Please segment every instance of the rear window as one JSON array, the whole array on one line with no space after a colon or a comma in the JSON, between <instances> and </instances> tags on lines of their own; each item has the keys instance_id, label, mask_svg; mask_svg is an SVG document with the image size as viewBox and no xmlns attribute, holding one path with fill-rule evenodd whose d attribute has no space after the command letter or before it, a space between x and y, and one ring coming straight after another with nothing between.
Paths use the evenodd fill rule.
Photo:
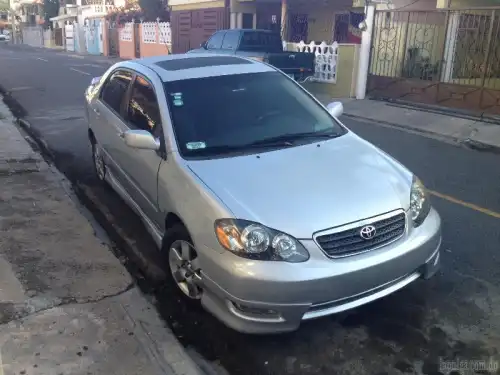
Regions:
<instances>
[{"instance_id":1,"label":"rear window","mask_svg":"<svg viewBox=\"0 0 500 375\"><path fill-rule=\"evenodd\" d=\"M244 32L242 38L239 49L243 51L249 51L274 53L283 51L283 47L280 34L269 32Z\"/></svg>"}]
</instances>

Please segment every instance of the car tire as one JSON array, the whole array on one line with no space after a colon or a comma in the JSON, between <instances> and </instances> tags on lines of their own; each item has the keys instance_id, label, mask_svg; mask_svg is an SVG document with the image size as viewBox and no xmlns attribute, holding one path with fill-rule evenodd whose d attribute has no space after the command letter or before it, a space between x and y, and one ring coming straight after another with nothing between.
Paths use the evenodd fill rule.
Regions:
<instances>
[{"instance_id":1,"label":"car tire","mask_svg":"<svg viewBox=\"0 0 500 375\"><path fill-rule=\"evenodd\" d=\"M102 151L99 145L95 141L91 143L92 147L92 156L95 174L100 183L105 183L106 181L107 168L102 155Z\"/></svg>"},{"instance_id":2,"label":"car tire","mask_svg":"<svg viewBox=\"0 0 500 375\"><path fill-rule=\"evenodd\" d=\"M201 280L198 254L194 246L188 231L183 224L177 224L167 230L165 235L162 248L166 258L168 278L172 283L177 292L186 300L198 305L203 293L201 285Z\"/></svg>"}]
</instances>

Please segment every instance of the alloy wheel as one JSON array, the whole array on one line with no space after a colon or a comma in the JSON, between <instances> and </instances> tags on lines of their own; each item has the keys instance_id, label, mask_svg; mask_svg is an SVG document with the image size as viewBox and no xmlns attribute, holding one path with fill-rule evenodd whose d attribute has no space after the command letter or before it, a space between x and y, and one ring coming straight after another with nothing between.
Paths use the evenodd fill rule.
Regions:
<instances>
[{"instance_id":1,"label":"alloy wheel","mask_svg":"<svg viewBox=\"0 0 500 375\"><path fill-rule=\"evenodd\" d=\"M101 153L100 148L97 144L93 144L93 156L96 173L99 180L104 181L105 179L106 169L104 161Z\"/></svg>"},{"instance_id":2,"label":"alloy wheel","mask_svg":"<svg viewBox=\"0 0 500 375\"><path fill-rule=\"evenodd\" d=\"M200 299L203 291L201 287L201 278L199 274L200 269L196 252L193 245L183 240L177 240L171 245L169 253L169 265L174 280L179 288L185 295L191 299Z\"/></svg>"}]
</instances>

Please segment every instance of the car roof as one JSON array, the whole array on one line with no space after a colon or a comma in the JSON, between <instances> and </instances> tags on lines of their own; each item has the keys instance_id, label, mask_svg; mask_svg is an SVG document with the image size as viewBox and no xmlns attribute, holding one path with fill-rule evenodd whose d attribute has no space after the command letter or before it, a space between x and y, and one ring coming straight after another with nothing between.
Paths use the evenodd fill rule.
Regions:
<instances>
[{"instance_id":1,"label":"car roof","mask_svg":"<svg viewBox=\"0 0 500 375\"><path fill-rule=\"evenodd\" d=\"M165 55L143 58L135 60L129 60L126 65L139 64L147 67L156 72L164 82L196 78L201 78L214 76L269 72L276 71L270 66L251 59L232 55L205 53L189 53L187 54L179 54Z\"/></svg>"}]
</instances>

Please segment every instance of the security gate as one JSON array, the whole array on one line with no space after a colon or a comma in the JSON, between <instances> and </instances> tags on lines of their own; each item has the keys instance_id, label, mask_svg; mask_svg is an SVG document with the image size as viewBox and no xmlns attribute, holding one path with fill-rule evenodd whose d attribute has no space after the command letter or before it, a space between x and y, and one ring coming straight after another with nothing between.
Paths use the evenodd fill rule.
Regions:
<instances>
[{"instance_id":1,"label":"security gate","mask_svg":"<svg viewBox=\"0 0 500 375\"><path fill-rule=\"evenodd\" d=\"M135 56L136 58L140 58L141 54L140 51L141 35L139 26L138 22L133 24L134 28L134 44Z\"/></svg>"},{"instance_id":2,"label":"security gate","mask_svg":"<svg viewBox=\"0 0 500 375\"><path fill-rule=\"evenodd\" d=\"M109 56L119 56L119 29L116 24L117 23L112 22L114 23L108 23L107 42L108 40L108 52Z\"/></svg>"},{"instance_id":3,"label":"security gate","mask_svg":"<svg viewBox=\"0 0 500 375\"><path fill-rule=\"evenodd\" d=\"M368 85L368 95L377 98L394 99L439 105L500 115L500 10L476 10L415 12L395 11L377 11L375 16Z\"/></svg>"},{"instance_id":4,"label":"security gate","mask_svg":"<svg viewBox=\"0 0 500 375\"><path fill-rule=\"evenodd\" d=\"M87 52L94 55L101 55L101 50L100 46L102 43L100 39L101 37L102 39L101 23L99 19L90 19L85 27L85 36Z\"/></svg>"}]
</instances>

